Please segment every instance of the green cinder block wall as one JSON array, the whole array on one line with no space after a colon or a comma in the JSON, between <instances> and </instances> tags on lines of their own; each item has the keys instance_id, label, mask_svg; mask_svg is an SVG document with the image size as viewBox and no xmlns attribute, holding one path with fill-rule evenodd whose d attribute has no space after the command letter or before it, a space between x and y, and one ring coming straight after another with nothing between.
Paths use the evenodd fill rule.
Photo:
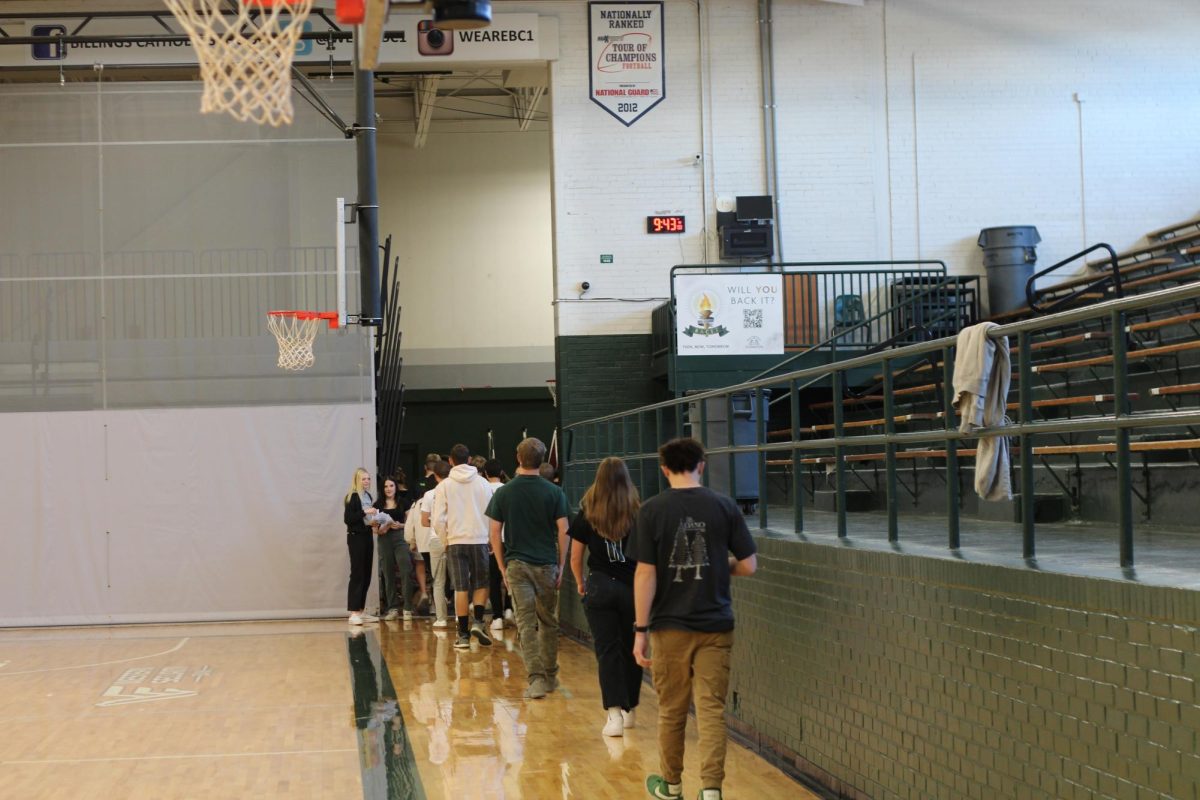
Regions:
<instances>
[{"instance_id":1,"label":"green cinder block wall","mask_svg":"<svg viewBox=\"0 0 1200 800\"><path fill-rule=\"evenodd\" d=\"M754 577L734 579L736 634L726 721L740 739L789 772L842 798L953 800L1114 798L1175 800L1200 798L1200 592L883 552L871 552L758 535L759 571ZM575 585L569 574L563 582L559 614L568 633L590 636Z\"/></svg>"},{"instance_id":2,"label":"green cinder block wall","mask_svg":"<svg viewBox=\"0 0 1200 800\"><path fill-rule=\"evenodd\" d=\"M634 408L662 400L667 397L665 384L651 378L651 336L647 334L594 336L561 336L556 338L556 367L560 399L559 408L563 425Z\"/></svg>"},{"instance_id":3,"label":"green cinder block wall","mask_svg":"<svg viewBox=\"0 0 1200 800\"><path fill-rule=\"evenodd\" d=\"M840 797L885 799L1124 798L1131 800L1200 800L1200 591L1173 588L814 543L787 536L759 535L759 573L733 582L737 626L727 719L732 731L777 764ZM560 337L557 343L561 422L566 424L662 400L666 390L649 377L649 336ZM565 630L587 637L588 629L574 582L568 574L561 593L560 614Z\"/></svg>"},{"instance_id":4,"label":"green cinder block wall","mask_svg":"<svg viewBox=\"0 0 1200 800\"><path fill-rule=\"evenodd\" d=\"M737 627L729 707L730 726L776 761L845 797L896 798L1200 798L1200 592L883 552L860 551L781 538L759 537L759 574L733 582Z\"/></svg>"},{"instance_id":5,"label":"green cinder block wall","mask_svg":"<svg viewBox=\"0 0 1200 800\"><path fill-rule=\"evenodd\" d=\"M669 396L664 383L654 380L651 374L651 336L646 334L591 336L561 336L556 338L556 362L559 402L560 426L618 412L661 401ZM569 632L586 637L590 635L576 587L568 568L560 598L560 621ZM640 481L641 473L636 464L630 464L635 482ZM580 485L590 481L590 475L582 475Z\"/></svg>"}]
</instances>

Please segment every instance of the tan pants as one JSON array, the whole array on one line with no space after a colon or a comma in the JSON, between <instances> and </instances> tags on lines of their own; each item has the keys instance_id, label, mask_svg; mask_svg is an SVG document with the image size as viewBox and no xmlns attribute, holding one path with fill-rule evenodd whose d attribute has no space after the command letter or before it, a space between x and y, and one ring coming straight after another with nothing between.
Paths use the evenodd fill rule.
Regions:
<instances>
[{"instance_id":1,"label":"tan pants","mask_svg":"<svg viewBox=\"0 0 1200 800\"><path fill-rule=\"evenodd\" d=\"M658 732L661 772L668 783L681 783L683 768L685 733L689 704L694 698L699 736L702 788L722 788L727 739L724 716L728 686L733 632L704 633L676 630L661 630L650 633L653 684L658 694L659 708Z\"/></svg>"}]
</instances>

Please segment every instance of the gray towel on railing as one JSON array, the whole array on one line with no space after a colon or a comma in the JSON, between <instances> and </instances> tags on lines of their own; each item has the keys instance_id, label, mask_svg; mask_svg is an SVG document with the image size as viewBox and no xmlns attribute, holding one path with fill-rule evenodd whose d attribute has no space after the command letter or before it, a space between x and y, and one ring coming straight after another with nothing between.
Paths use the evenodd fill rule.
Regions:
<instances>
[{"instance_id":1,"label":"gray towel on railing","mask_svg":"<svg viewBox=\"0 0 1200 800\"><path fill-rule=\"evenodd\" d=\"M954 372L955 405L961 417L959 430L964 434L972 434L981 427L1001 427L1010 423L1006 413L1011 374L1008 337L989 338L988 331L999 326L994 323L985 322L964 329L958 334ZM1011 500L1010 460L1008 439L1004 436L988 436L978 439L974 485L978 495L987 500Z\"/></svg>"}]
</instances>

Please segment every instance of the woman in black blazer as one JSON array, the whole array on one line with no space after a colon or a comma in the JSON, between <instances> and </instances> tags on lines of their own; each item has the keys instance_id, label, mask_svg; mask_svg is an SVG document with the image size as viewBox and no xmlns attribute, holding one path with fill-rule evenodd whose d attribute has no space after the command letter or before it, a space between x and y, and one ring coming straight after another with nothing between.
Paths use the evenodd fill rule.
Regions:
<instances>
[{"instance_id":1,"label":"woman in black blazer","mask_svg":"<svg viewBox=\"0 0 1200 800\"><path fill-rule=\"evenodd\" d=\"M375 502L370 492L371 478L366 469L358 468L355 472L351 487L344 499L344 520L347 530L347 542L351 567L348 588L347 601L350 625L361 625L366 621L376 621L374 617L365 613L366 599L370 582L374 545L372 532L364 517L376 514Z\"/></svg>"}]
</instances>

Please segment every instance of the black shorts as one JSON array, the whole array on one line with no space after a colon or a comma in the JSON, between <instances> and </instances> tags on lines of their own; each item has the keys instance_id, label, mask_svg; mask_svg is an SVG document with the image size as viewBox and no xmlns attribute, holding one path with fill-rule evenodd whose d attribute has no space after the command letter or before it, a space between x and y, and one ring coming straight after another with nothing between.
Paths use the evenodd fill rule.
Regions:
<instances>
[{"instance_id":1,"label":"black shorts","mask_svg":"<svg viewBox=\"0 0 1200 800\"><path fill-rule=\"evenodd\" d=\"M458 545L452 544L447 547L447 562L451 581L455 591L471 592L487 588L489 579L488 546L484 544L466 544Z\"/></svg>"}]
</instances>

